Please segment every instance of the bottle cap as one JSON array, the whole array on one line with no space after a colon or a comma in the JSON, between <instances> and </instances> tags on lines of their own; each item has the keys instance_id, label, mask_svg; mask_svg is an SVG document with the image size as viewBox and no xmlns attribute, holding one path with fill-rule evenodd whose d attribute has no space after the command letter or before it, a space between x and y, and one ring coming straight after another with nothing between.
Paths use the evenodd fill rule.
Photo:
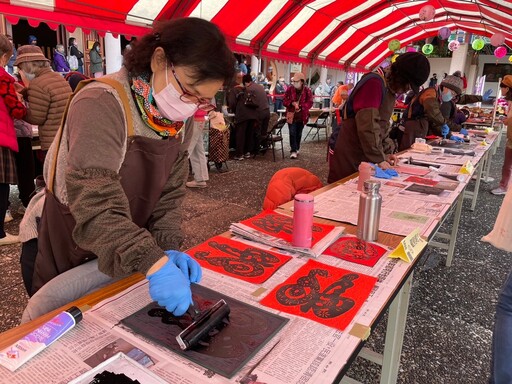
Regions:
<instances>
[{"instance_id":1,"label":"bottle cap","mask_svg":"<svg viewBox=\"0 0 512 384\"><path fill-rule=\"evenodd\" d=\"M77 307L75 306L73 306L68 309L65 311L71 314L74 318L76 323L79 323L83 318L83 314L81 310Z\"/></svg>"},{"instance_id":2,"label":"bottle cap","mask_svg":"<svg viewBox=\"0 0 512 384\"><path fill-rule=\"evenodd\" d=\"M294 200L300 202L314 202L314 196L309 194L297 194L294 196Z\"/></svg>"},{"instance_id":3,"label":"bottle cap","mask_svg":"<svg viewBox=\"0 0 512 384\"><path fill-rule=\"evenodd\" d=\"M372 180L368 180L364 182L364 192L368 193L369 192L373 191L378 192L380 188L381 184L379 181Z\"/></svg>"}]
</instances>

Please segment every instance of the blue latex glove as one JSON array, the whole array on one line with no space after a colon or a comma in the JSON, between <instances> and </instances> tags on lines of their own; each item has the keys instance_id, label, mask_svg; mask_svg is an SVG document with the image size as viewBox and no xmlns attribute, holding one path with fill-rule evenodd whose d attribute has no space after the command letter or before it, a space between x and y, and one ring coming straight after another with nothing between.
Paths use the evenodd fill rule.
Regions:
<instances>
[{"instance_id":1,"label":"blue latex glove","mask_svg":"<svg viewBox=\"0 0 512 384\"><path fill-rule=\"evenodd\" d=\"M492 95L493 90L491 89L488 90L484 93L482 97L482 101L489 101L490 97L491 93Z\"/></svg>"},{"instance_id":2,"label":"blue latex glove","mask_svg":"<svg viewBox=\"0 0 512 384\"><path fill-rule=\"evenodd\" d=\"M450 135L450 140L456 141L456 142L460 143L464 143L464 139L460 137L453 135L451 137Z\"/></svg>"},{"instance_id":3,"label":"blue latex glove","mask_svg":"<svg viewBox=\"0 0 512 384\"><path fill-rule=\"evenodd\" d=\"M464 135L468 135L469 133L466 129L462 128L460 131L460 134Z\"/></svg>"},{"instance_id":4,"label":"blue latex glove","mask_svg":"<svg viewBox=\"0 0 512 384\"><path fill-rule=\"evenodd\" d=\"M446 137L450 131L450 129L447 124L443 124L442 128L441 129L441 133L444 138L446 138Z\"/></svg>"},{"instance_id":5,"label":"blue latex glove","mask_svg":"<svg viewBox=\"0 0 512 384\"><path fill-rule=\"evenodd\" d=\"M192 283L197 283L201 280L202 274L201 267L197 261L192 258L187 254L174 250L168 250L164 252L169 258L181 271L186 278Z\"/></svg>"},{"instance_id":6,"label":"blue latex glove","mask_svg":"<svg viewBox=\"0 0 512 384\"><path fill-rule=\"evenodd\" d=\"M390 179L392 176L387 173L382 169L378 166L376 165L374 166L375 170L375 175L373 175L377 178L388 179Z\"/></svg>"},{"instance_id":7,"label":"blue latex glove","mask_svg":"<svg viewBox=\"0 0 512 384\"><path fill-rule=\"evenodd\" d=\"M165 265L155 272L147 277L149 281L149 291L151 298L176 316L180 316L185 313L192 303L192 294L189 280L174 263L170 258Z\"/></svg>"},{"instance_id":8,"label":"blue latex glove","mask_svg":"<svg viewBox=\"0 0 512 384\"><path fill-rule=\"evenodd\" d=\"M388 175L392 177L396 177L398 176L398 172L396 170L389 168L391 169L386 169L384 172Z\"/></svg>"}]
</instances>

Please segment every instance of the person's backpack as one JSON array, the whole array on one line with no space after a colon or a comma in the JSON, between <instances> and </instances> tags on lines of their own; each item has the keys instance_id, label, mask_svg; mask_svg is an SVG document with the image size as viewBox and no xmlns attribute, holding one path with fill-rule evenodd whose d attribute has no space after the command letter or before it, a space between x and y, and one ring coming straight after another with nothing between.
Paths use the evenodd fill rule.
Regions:
<instances>
[{"instance_id":1,"label":"person's backpack","mask_svg":"<svg viewBox=\"0 0 512 384\"><path fill-rule=\"evenodd\" d=\"M78 70L79 66L78 59L76 56L72 55L68 55L67 58L68 63L71 71L75 71Z\"/></svg>"},{"instance_id":2,"label":"person's backpack","mask_svg":"<svg viewBox=\"0 0 512 384\"><path fill-rule=\"evenodd\" d=\"M244 91L245 95L245 98L244 105L249 108L254 109L258 108L260 106L256 103L255 99L255 95L253 92L246 90Z\"/></svg>"}]
</instances>

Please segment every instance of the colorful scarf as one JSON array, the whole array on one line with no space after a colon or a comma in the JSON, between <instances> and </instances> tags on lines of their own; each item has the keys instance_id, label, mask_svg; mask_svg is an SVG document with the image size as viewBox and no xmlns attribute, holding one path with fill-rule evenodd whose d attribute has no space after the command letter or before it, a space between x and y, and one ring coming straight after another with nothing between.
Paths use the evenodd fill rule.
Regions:
<instances>
[{"instance_id":1,"label":"colorful scarf","mask_svg":"<svg viewBox=\"0 0 512 384\"><path fill-rule=\"evenodd\" d=\"M146 73L145 74L132 78L132 92L133 90L135 100L141 114L141 117L145 124L159 135L165 138L168 137L173 137L177 135L183 126L183 122L174 122L162 116L158 110L153 98L152 89L149 81L150 75Z\"/></svg>"}]
</instances>

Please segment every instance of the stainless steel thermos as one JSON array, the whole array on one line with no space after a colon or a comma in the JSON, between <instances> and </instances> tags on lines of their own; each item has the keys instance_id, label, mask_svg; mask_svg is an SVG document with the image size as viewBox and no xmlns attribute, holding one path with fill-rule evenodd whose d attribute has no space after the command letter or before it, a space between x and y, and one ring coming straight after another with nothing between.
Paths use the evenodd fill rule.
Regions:
<instances>
[{"instance_id":1,"label":"stainless steel thermos","mask_svg":"<svg viewBox=\"0 0 512 384\"><path fill-rule=\"evenodd\" d=\"M381 182L370 180L364 182L364 189L360 195L358 216L357 229L357 237L366 241L376 241L378 237L379 224L380 218L382 199L381 195L379 193Z\"/></svg>"}]
</instances>

